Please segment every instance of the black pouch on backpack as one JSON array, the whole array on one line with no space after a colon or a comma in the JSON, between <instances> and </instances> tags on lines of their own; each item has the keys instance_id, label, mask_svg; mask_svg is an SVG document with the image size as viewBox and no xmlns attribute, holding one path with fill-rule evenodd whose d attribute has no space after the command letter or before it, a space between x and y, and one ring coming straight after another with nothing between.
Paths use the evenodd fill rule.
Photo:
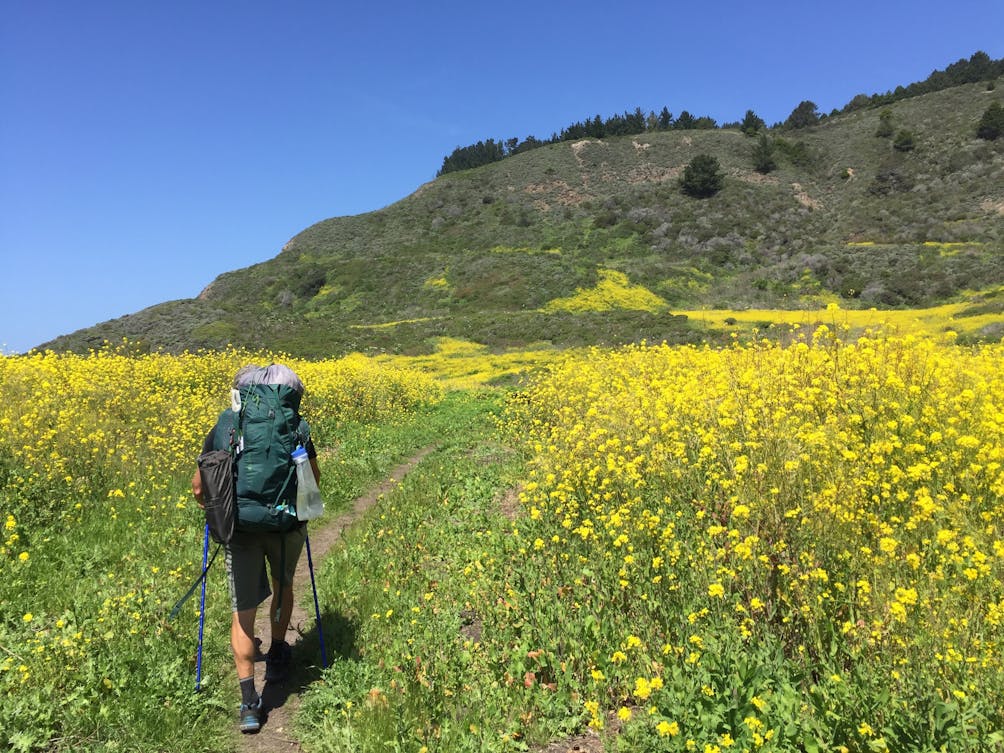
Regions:
<instances>
[{"instance_id":1,"label":"black pouch on backpack","mask_svg":"<svg viewBox=\"0 0 1004 753\"><path fill-rule=\"evenodd\" d=\"M206 518L212 538L220 544L228 544L235 531L237 508L235 475L233 458L228 450L214 450L198 456L198 465L202 483L203 499Z\"/></svg>"}]
</instances>

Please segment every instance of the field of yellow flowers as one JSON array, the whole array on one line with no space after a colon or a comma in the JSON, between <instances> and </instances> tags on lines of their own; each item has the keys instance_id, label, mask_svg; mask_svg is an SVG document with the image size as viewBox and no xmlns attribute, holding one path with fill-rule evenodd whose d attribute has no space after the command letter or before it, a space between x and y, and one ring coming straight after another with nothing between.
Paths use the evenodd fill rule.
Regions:
<instances>
[{"instance_id":1,"label":"field of yellow flowers","mask_svg":"<svg viewBox=\"0 0 1004 753\"><path fill-rule=\"evenodd\" d=\"M303 410L326 457L321 489L330 503L340 477L385 455L396 425L422 428L408 447L438 447L324 563L317 581L335 661L306 691L296 731L310 753L525 751L589 725L612 751L1004 751L1004 347L960 347L950 340L848 333L820 325L810 334L719 349L642 345L609 351L495 356L451 342L429 359L286 360L308 384ZM0 741L12 750L225 750L232 744L235 693L225 630L228 604L219 581L211 587L208 620L218 634L206 645L204 690L193 694L195 606L172 622L164 616L199 571L203 522L188 489L195 451L227 397L231 375L240 365L276 358L261 353L137 354L125 346L81 356L46 354L0 358L0 695ZM508 392L486 386L530 365L538 373ZM443 382L472 388L467 395L444 394Z\"/></svg>"},{"instance_id":2,"label":"field of yellow flowers","mask_svg":"<svg viewBox=\"0 0 1004 753\"><path fill-rule=\"evenodd\" d=\"M0 747L12 750L220 750L220 742L199 721L230 699L214 682L227 664L226 647L218 639L207 653L208 692L193 695L194 606L175 623L165 616L200 570L203 518L187 486L204 436L228 401L232 375L241 365L282 359L297 371L307 386L303 407L319 448L331 450L341 427L352 422L365 424L400 416L441 398L442 391L430 377L355 357L326 362L305 362L262 353L137 354L127 344L82 356L50 353L0 357L0 600ZM209 601L222 615L227 598L218 592Z\"/></svg>"},{"instance_id":3,"label":"field of yellow flowers","mask_svg":"<svg viewBox=\"0 0 1004 753\"><path fill-rule=\"evenodd\" d=\"M723 350L645 346L594 354L563 366L513 399L510 421L526 437L533 457L522 496L529 518L521 527L520 568L551 591L548 625L565 625L560 642L543 633L533 638L588 679L580 697L593 727L605 726L604 712L613 708L648 750L998 750L1004 743L1004 399L1004 351L998 346L967 350L922 339L866 337L847 344L824 325L810 339L785 348L765 342Z\"/></svg>"}]
</instances>

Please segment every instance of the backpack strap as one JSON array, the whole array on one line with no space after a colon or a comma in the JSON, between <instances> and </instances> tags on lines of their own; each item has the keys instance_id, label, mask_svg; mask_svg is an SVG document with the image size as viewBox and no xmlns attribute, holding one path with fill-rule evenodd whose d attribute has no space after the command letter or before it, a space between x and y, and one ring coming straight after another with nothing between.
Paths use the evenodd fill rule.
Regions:
<instances>
[{"instance_id":1,"label":"backpack strap","mask_svg":"<svg viewBox=\"0 0 1004 753\"><path fill-rule=\"evenodd\" d=\"M280 624L282 616L282 608L283 592L285 587L286 555L286 532L280 534L280 554L279 579L279 591L276 598L277 608L273 616L273 620L276 625Z\"/></svg>"},{"instance_id":2,"label":"backpack strap","mask_svg":"<svg viewBox=\"0 0 1004 753\"><path fill-rule=\"evenodd\" d=\"M286 479L279 491L273 505L277 504L283 498L288 487L295 474L295 466L290 459ZM277 386L273 386L269 393L274 409L277 413L286 414L280 403ZM287 431L290 435L295 435L288 418L284 415L283 419L286 425ZM296 446L287 449L287 457L289 457ZM297 410L296 415L299 415Z\"/></svg>"},{"instance_id":3,"label":"backpack strap","mask_svg":"<svg viewBox=\"0 0 1004 753\"><path fill-rule=\"evenodd\" d=\"M295 434L300 445L306 448L307 443L310 439L310 428L308 423L301 416Z\"/></svg>"},{"instance_id":4,"label":"backpack strap","mask_svg":"<svg viewBox=\"0 0 1004 753\"><path fill-rule=\"evenodd\" d=\"M243 411L243 405L240 411L234 414L234 420L232 425L229 429L228 449L233 459L236 461L240 445L240 438L243 433L241 427L241 423Z\"/></svg>"}]
</instances>

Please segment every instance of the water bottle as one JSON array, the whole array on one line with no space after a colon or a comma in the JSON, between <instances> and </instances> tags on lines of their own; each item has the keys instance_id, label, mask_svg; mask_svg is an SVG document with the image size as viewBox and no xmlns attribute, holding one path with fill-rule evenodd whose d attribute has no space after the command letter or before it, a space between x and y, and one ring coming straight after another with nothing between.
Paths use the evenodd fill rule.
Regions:
<instances>
[{"instance_id":1,"label":"water bottle","mask_svg":"<svg viewBox=\"0 0 1004 753\"><path fill-rule=\"evenodd\" d=\"M311 520L320 517L323 512L323 501L305 449L301 445L290 455L295 465L297 480L296 516L298 520L303 521Z\"/></svg>"}]
</instances>

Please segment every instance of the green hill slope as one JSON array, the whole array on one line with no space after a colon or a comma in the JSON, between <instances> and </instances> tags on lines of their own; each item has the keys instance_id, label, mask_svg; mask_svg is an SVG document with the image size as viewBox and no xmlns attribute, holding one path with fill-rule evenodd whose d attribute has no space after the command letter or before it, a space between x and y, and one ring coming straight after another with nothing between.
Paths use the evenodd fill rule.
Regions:
<instances>
[{"instance_id":1,"label":"green hill slope","mask_svg":"<svg viewBox=\"0 0 1004 753\"><path fill-rule=\"evenodd\" d=\"M79 350L124 337L169 350L236 344L282 350L306 357L334 355L353 350L419 352L436 336L461 337L499 348L547 341L556 345L611 344L643 339L681 342L709 336L672 311L702 308L810 308L838 296L845 307L923 306L950 300L966 291L1004 284L1004 142L976 138L976 124L991 102L1004 100L1004 90L980 82L890 104L893 130L912 133L913 149L896 150L892 137L876 137L881 109L866 109L830 117L812 128L770 132L778 168L765 176L752 168L755 140L732 130L659 131L635 136L554 144L469 171L446 174L382 211L323 221L294 236L275 259L219 276L197 299L169 302L59 338L43 347ZM725 174L724 190L709 199L694 199L680 192L679 176L697 154L713 155Z\"/></svg>"}]
</instances>

